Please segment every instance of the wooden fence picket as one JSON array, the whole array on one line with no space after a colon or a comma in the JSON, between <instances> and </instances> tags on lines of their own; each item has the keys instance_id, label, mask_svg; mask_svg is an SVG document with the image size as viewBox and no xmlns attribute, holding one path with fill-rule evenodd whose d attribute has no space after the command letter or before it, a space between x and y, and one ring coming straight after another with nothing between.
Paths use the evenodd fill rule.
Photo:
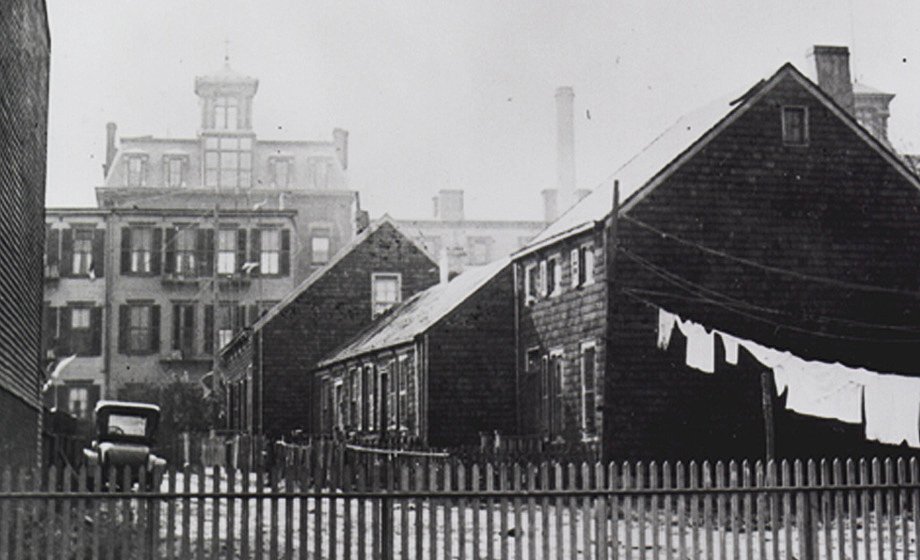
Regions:
<instances>
[{"instance_id":1,"label":"wooden fence picket","mask_svg":"<svg viewBox=\"0 0 920 560\"><path fill-rule=\"evenodd\" d=\"M900 522L901 543L902 551L902 559L907 560L909 557L910 546L908 516L908 499L906 491L902 488L909 484L909 480L907 476L907 465L904 458L898 458L897 463L897 478L896 482L901 489L897 491L898 497L898 515ZM894 549L894 543L892 545Z\"/></svg>"},{"instance_id":2,"label":"wooden fence picket","mask_svg":"<svg viewBox=\"0 0 920 560\"><path fill-rule=\"evenodd\" d=\"M820 493L821 509L821 520L823 541L824 558L832 559L833 537L833 518L832 503L833 493L826 488L832 488L832 484L830 470L830 463L825 459L821 459L819 465L820 480L821 486L825 490Z\"/></svg>"},{"instance_id":3,"label":"wooden fence picket","mask_svg":"<svg viewBox=\"0 0 920 560\"><path fill-rule=\"evenodd\" d=\"M443 557L447 560L453 559L453 534L452 530L453 518L453 508L450 500L443 500L443 517L444 521L443 528ZM443 465L442 478L443 481L442 490L448 492L452 490L452 464L448 462Z\"/></svg>"},{"instance_id":4,"label":"wooden fence picket","mask_svg":"<svg viewBox=\"0 0 920 560\"><path fill-rule=\"evenodd\" d=\"M247 498L242 501L240 508L240 519L241 523L240 538L240 552L242 558L248 558L250 551L250 512L252 504L252 500ZM250 471L248 467L243 467L241 474L241 492L247 495L250 491ZM258 530L255 537L258 538ZM302 546L306 547L305 542Z\"/></svg>"},{"instance_id":5,"label":"wooden fence picket","mask_svg":"<svg viewBox=\"0 0 920 560\"><path fill-rule=\"evenodd\" d=\"M637 542L640 560L646 560L646 532L645 530L647 521L646 516L646 497L641 495L636 498L636 522L638 542ZM641 490L644 486L645 480L645 465L641 460L637 464L633 485L637 489Z\"/></svg>"},{"instance_id":6,"label":"wooden fence picket","mask_svg":"<svg viewBox=\"0 0 920 560\"><path fill-rule=\"evenodd\" d=\"M599 495L594 501L594 525L596 558L599 560L608 560L607 550L608 536L606 529L607 517L606 499ZM593 488L597 490L601 490L605 487L604 480L604 472L603 465L599 462L595 462L594 467L594 481ZM655 476L657 476L657 470L655 470Z\"/></svg>"},{"instance_id":7,"label":"wooden fence picket","mask_svg":"<svg viewBox=\"0 0 920 560\"><path fill-rule=\"evenodd\" d=\"M692 553L693 558L701 558L701 541L699 532L700 522L699 516L700 504L700 495L695 491L690 498L690 505ZM700 488L700 465L695 461L691 461L689 466L690 482L690 488L697 490Z\"/></svg>"},{"instance_id":8,"label":"wooden fence picket","mask_svg":"<svg viewBox=\"0 0 920 560\"><path fill-rule=\"evenodd\" d=\"M765 496L762 492L757 494L756 500L757 506L756 522L757 548L759 554L761 558L766 558L766 516L767 510L766 503L770 496ZM767 482L762 462L759 460L754 463L754 470L753 479L748 474L748 483L753 482L758 487L764 487ZM754 529L753 520L749 515L748 521L752 530L751 540L753 540ZM753 547L749 547L749 558L753 558ZM747 469L751 467L746 464Z\"/></svg>"},{"instance_id":9,"label":"wooden fence picket","mask_svg":"<svg viewBox=\"0 0 920 560\"><path fill-rule=\"evenodd\" d=\"M673 517L672 500L671 493L667 491L672 489L674 482L671 462L665 461L662 467L662 488L665 493L664 496L663 511L665 515L664 520L664 540L665 560L673 560L673 542L671 522Z\"/></svg>"},{"instance_id":10,"label":"wooden fence picket","mask_svg":"<svg viewBox=\"0 0 920 560\"><path fill-rule=\"evenodd\" d=\"M891 489L887 493L887 517L888 541L890 548L890 557L895 559L897 541L897 526L895 518L896 500L895 490ZM884 465L885 477L885 483L891 484L895 481L894 468L894 463L890 457L885 459Z\"/></svg>"},{"instance_id":11,"label":"wooden fence picket","mask_svg":"<svg viewBox=\"0 0 920 560\"><path fill-rule=\"evenodd\" d=\"M631 495L626 494L623 499L623 506L622 511L624 538L625 558L629 559L633 559L632 541L633 519L633 499ZM622 489L629 490L633 488L632 475L632 468L630 463L624 462L621 469L622 481Z\"/></svg>"},{"instance_id":12,"label":"wooden fence picket","mask_svg":"<svg viewBox=\"0 0 920 560\"><path fill-rule=\"evenodd\" d=\"M732 536L731 547L731 558L741 558L740 545L740 521L741 517L740 498L737 493L732 493L729 502L729 523ZM738 469L738 463L732 459L728 466L728 487L736 489L741 487Z\"/></svg>"},{"instance_id":13,"label":"wooden fence picket","mask_svg":"<svg viewBox=\"0 0 920 560\"><path fill-rule=\"evenodd\" d=\"M874 505L873 503L875 526L875 541L879 560L885 558L884 553L884 528L883 495L880 489L874 490ZM874 458L871 464L871 474L873 483L878 484L882 483L881 465L878 459Z\"/></svg>"},{"instance_id":14,"label":"wooden fence picket","mask_svg":"<svg viewBox=\"0 0 920 560\"><path fill-rule=\"evenodd\" d=\"M712 503L712 493L706 492L703 498L703 518L705 553L706 560L714 560L713 550ZM712 466L709 461L702 462L702 487L710 490L713 486L713 479Z\"/></svg>"},{"instance_id":15,"label":"wooden fence picket","mask_svg":"<svg viewBox=\"0 0 920 560\"><path fill-rule=\"evenodd\" d=\"M578 500L574 495L568 499L569 539L569 555L572 560L576 560L578 556L578 530L577 516ZM568 488L576 488L576 482L577 476L575 464L570 462L567 469L568 479Z\"/></svg>"},{"instance_id":16,"label":"wooden fence picket","mask_svg":"<svg viewBox=\"0 0 920 560\"><path fill-rule=\"evenodd\" d=\"M680 493L677 500L678 502L678 558L681 559L687 558L686 549L686 507L687 501L684 494ZM686 477L684 463L679 460L676 465L677 488L682 489L686 488Z\"/></svg>"},{"instance_id":17,"label":"wooden fence picket","mask_svg":"<svg viewBox=\"0 0 920 560\"><path fill-rule=\"evenodd\" d=\"M553 557L558 558L562 558L564 553L563 513L563 499L561 495L557 495L554 506L555 522L554 540L556 545L556 549L553 553ZM554 485L554 489L559 490L563 487L563 464L554 461L553 467Z\"/></svg>"},{"instance_id":18,"label":"wooden fence picket","mask_svg":"<svg viewBox=\"0 0 920 560\"><path fill-rule=\"evenodd\" d=\"M461 560L466 560L467 556L466 552L467 544L467 525L466 514L468 507L468 501L464 498L459 499L458 516L458 558ZM465 465L460 462L457 467L457 486L460 491L468 491Z\"/></svg>"},{"instance_id":19,"label":"wooden fence picket","mask_svg":"<svg viewBox=\"0 0 920 560\"><path fill-rule=\"evenodd\" d=\"M793 512L792 507L792 498L791 493L787 492L783 494L783 527L785 546L785 556L787 560L793 558L793 533L792 516ZM780 466L782 486L786 487L790 487L792 483L790 466L787 460L783 460Z\"/></svg>"},{"instance_id":20,"label":"wooden fence picket","mask_svg":"<svg viewBox=\"0 0 920 560\"><path fill-rule=\"evenodd\" d=\"M716 496L716 520L718 535L718 556L719 560L726 560L727 557L726 552L727 541L726 530L725 494L719 492ZM720 489L726 488L725 481L725 467L723 461L717 461L715 469L715 482L714 487Z\"/></svg>"}]
</instances>

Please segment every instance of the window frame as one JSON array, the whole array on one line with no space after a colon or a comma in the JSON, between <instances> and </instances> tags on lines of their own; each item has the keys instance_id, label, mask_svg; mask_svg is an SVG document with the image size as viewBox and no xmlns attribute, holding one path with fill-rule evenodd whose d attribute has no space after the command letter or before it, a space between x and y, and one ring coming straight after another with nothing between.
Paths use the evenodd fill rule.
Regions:
<instances>
[{"instance_id":1,"label":"window frame","mask_svg":"<svg viewBox=\"0 0 920 560\"><path fill-rule=\"evenodd\" d=\"M187 155L172 154L168 154L163 157L163 183L166 188L181 188L187 186L186 168L189 159ZM177 169L173 169L173 164L177 165Z\"/></svg>"},{"instance_id":2,"label":"window frame","mask_svg":"<svg viewBox=\"0 0 920 560\"><path fill-rule=\"evenodd\" d=\"M562 261L561 257L558 253L550 256L546 259L547 279L547 297L556 297L562 293Z\"/></svg>"},{"instance_id":3,"label":"window frame","mask_svg":"<svg viewBox=\"0 0 920 560\"><path fill-rule=\"evenodd\" d=\"M565 356L564 347L552 348L545 354L547 393L548 415L545 419L548 435L551 440L563 436L565 429ZM558 377L554 368L558 368Z\"/></svg>"},{"instance_id":4,"label":"window frame","mask_svg":"<svg viewBox=\"0 0 920 560\"><path fill-rule=\"evenodd\" d=\"M128 269L130 274L144 275L153 273L154 249L154 240L155 230L153 227L141 226L130 226L129 268ZM140 247L137 243L142 237L146 237L148 243L146 247Z\"/></svg>"},{"instance_id":5,"label":"window frame","mask_svg":"<svg viewBox=\"0 0 920 560\"><path fill-rule=\"evenodd\" d=\"M311 256L311 264L327 264L331 259L332 254L331 247L331 237L328 232L318 231L311 234L310 242ZM317 249L315 245L315 241L324 240L326 244L325 250L319 254L326 255L321 259L317 258Z\"/></svg>"},{"instance_id":6,"label":"window frame","mask_svg":"<svg viewBox=\"0 0 920 560\"><path fill-rule=\"evenodd\" d=\"M205 147L202 165L204 170L204 186L210 188L251 188L253 171L253 139L249 136L215 136L207 136L204 140ZM236 155L236 165L229 165L231 153ZM229 180L232 175L236 180Z\"/></svg>"},{"instance_id":7,"label":"window frame","mask_svg":"<svg viewBox=\"0 0 920 560\"><path fill-rule=\"evenodd\" d=\"M803 105L783 105L781 108L781 125L782 143L786 146L799 147L808 146L810 138L808 107ZM801 140L790 139L790 123L787 114L792 112L800 112L802 120L801 127Z\"/></svg>"},{"instance_id":8,"label":"window frame","mask_svg":"<svg viewBox=\"0 0 920 560\"><path fill-rule=\"evenodd\" d=\"M599 436L596 415L598 396L598 363L597 350L598 346L595 340L583 341L579 346L579 371L581 390L581 396L580 401L581 407L581 426L583 438L585 441L595 439ZM588 349L593 350L593 356L592 405L590 410L594 417L592 429L589 433L587 422L588 414L588 394L586 382L586 365L585 354Z\"/></svg>"},{"instance_id":9,"label":"window frame","mask_svg":"<svg viewBox=\"0 0 920 560\"><path fill-rule=\"evenodd\" d=\"M125 349L128 355L143 355L153 353L152 343L151 343L153 332L153 303L128 303L128 325L126 325L127 335L127 345ZM144 310L146 314L146 324L143 326L136 326L134 312ZM141 339L145 341L143 345L137 346L134 344Z\"/></svg>"},{"instance_id":10,"label":"window frame","mask_svg":"<svg viewBox=\"0 0 920 560\"><path fill-rule=\"evenodd\" d=\"M90 271L94 270L94 255L93 246L96 228L88 227L72 227L71 252L71 274L75 276L84 276L89 275ZM87 250L78 250L78 243L82 244L86 243ZM88 236L88 239L82 239L81 235Z\"/></svg>"},{"instance_id":11,"label":"window frame","mask_svg":"<svg viewBox=\"0 0 920 560\"><path fill-rule=\"evenodd\" d=\"M402 274L398 272L371 272L371 309L372 319L382 315L397 305L402 302ZM396 279L395 300L391 302L387 301L377 301L377 281L387 279ZM378 304L390 304L384 309L378 311Z\"/></svg>"},{"instance_id":12,"label":"window frame","mask_svg":"<svg viewBox=\"0 0 920 560\"><path fill-rule=\"evenodd\" d=\"M216 274L231 275L237 272L241 263L236 263L239 250L239 229L223 228L217 229L216 240ZM231 241L232 248L228 249L223 246L222 241L225 233ZM229 254L230 270L224 270L222 265L225 264L224 257L228 257Z\"/></svg>"},{"instance_id":13,"label":"window frame","mask_svg":"<svg viewBox=\"0 0 920 560\"><path fill-rule=\"evenodd\" d=\"M176 275L190 277L198 276L199 255L198 254L198 228L194 226L180 226L175 229L173 237L173 244L174 258L173 269ZM191 248L186 247L190 242ZM188 266L180 266L183 263Z\"/></svg>"},{"instance_id":14,"label":"window frame","mask_svg":"<svg viewBox=\"0 0 920 560\"><path fill-rule=\"evenodd\" d=\"M529 262L524 265L524 287L525 305L530 305L536 302L538 298L539 286L539 279L538 262ZM534 278L530 278L536 269L537 271Z\"/></svg>"},{"instance_id":15,"label":"window frame","mask_svg":"<svg viewBox=\"0 0 920 560\"><path fill-rule=\"evenodd\" d=\"M145 187L147 183L147 162L148 158L147 154L131 153L124 154L125 162L125 187ZM135 172L132 167L133 164L137 164L136 177Z\"/></svg>"}]
</instances>

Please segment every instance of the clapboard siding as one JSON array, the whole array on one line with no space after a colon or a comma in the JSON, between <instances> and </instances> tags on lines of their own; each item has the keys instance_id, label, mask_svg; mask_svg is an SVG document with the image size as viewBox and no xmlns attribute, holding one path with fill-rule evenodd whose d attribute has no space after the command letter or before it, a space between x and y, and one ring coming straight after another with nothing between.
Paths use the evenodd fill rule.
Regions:
<instances>
[{"instance_id":1,"label":"clapboard siding","mask_svg":"<svg viewBox=\"0 0 920 560\"><path fill-rule=\"evenodd\" d=\"M23 443L14 450L24 454L23 460L34 459L38 444L39 380L41 369L41 326L44 226L43 218L48 97L49 40L44 3L39 1L11 0L0 7L0 33L4 38L0 46L0 178L0 299L4 302L0 307L0 393L5 400L17 399L33 410L21 414L17 422L0 421L0 440L6 439L8 430L28 433L28 440L18 439Z\"/></svg>"}]
</instances>

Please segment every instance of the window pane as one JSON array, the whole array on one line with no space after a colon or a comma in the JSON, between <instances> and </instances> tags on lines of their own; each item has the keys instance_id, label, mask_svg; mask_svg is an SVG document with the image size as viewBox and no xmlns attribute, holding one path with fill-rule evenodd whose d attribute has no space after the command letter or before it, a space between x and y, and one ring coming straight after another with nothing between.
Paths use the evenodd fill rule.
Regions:
<instances>
[{"instance_id":1,"label":"window pane","mask_svg":"<svg viewBox=\"0 0 920 560\"><path fill-rule=\"evenodd\" d=\"M211 149L216 149L218 146L218 139L214 137L207 137L205 143L206 148Z\"/></svg>"},{"instance_id":2,"label":"window pane","mask_svg":"<svg viewBox=\"0 0 920 560\"><path fill-rule=\"evenodd\" d=\"M239 168L242 169L247 170L251 169L251 153L247 152L241 152L239 155Z\"/></svg>"},{"instance_id":3,"label":"window pane","mask_svg":"<svg viewBox=\"0 0 920 560\"><path fill-rule=\"evenodd\" d=\"M329 261L330 241L328 237L313 237L311 242L313 262L316 263L324 263Z\"/></svg>"},{"instance_id":4,"label":"window pane","mask_svg":"<svg viewBox=\"0 0 920 560\"><path fill-rule=\"evenodd\" d=\"M234 152L221 152L220 156L221 168L224 169L236 169L238 165L238 153Z\"/></svg>"},{"instance_id":5,"label":"window pane","mask_svg":"<svg viewBox=\"0 0 920 560\"><path fill-rule=\"evenodd\" d=\"M240 148L244 150L248 150L251 149L252 145L252 139L248 137L245 137L240 139Z\"/></svg>"}]
</instances>

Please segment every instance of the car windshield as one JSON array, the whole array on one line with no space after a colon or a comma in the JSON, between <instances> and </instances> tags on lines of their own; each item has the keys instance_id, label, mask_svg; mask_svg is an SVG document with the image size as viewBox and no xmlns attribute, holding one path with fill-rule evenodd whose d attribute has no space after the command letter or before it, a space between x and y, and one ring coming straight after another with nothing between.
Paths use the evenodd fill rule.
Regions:
<instances>
[{"instance_id":1,"label":"car windshield","mask_svg":"<svg viewBox=\"0 0 920 560\"><path fill-rule=\"evenodd\" d=\"M107 429L106 430L108 435L121 435L142 437L146 435L147 418L143 416L137 416L121 414L111 414L108 419Z\"/></svg>"}]
</instances>

